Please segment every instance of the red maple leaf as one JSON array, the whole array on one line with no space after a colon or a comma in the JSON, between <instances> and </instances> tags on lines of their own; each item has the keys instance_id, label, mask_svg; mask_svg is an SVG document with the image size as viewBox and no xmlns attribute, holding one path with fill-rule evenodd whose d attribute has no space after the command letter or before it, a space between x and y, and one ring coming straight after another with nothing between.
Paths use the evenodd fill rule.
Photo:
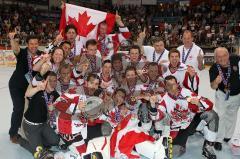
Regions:
<instances>
[{"instance_id":1,"label":"red maple leaf","mask_svg":"<svg viewBox=\"0 0 240 159\"><path fill-rule=\"evenodd\" d=\"M75 17L73 18L69 16L68 18L69 18L68 24L72 24L76 26L78 33L78 35L85 37L87 36L89 32L91 32L94 28L96 26L91 23L89 25L88 22L91 17L87 15L87 14L86 10L83 14L79 13L78 20L78 22Z\"/></svg>"}]
</instances>

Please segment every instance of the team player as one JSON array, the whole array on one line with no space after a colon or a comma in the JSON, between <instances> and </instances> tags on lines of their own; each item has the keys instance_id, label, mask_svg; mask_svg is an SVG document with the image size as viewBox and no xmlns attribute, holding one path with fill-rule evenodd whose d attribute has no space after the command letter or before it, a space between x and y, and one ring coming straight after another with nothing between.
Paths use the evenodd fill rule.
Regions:
<instances>
[{"instance_id":1,"label":"team player","mask_svg":"<svg viewBox=\"0 0 240 159\"><path fill-rule=\"evenodd\" d=\"M180 156L186 152L186 145L188 137L192 132L196 129L200 131L203 131L205 140L202 150L202 154L209 159L216 159L216 156L213 150L214 143L216 139L218 127L218 116L216 112L212 110L213 104L211 101L206 98L197 95L193 92L188 89L180 87L179 86L175 77L170 75L165 77L165 81L166 89L167 93L163 96L161 100L156 100L150 105L154 106L150 109L152 120L161 120L167 117L171 118L170 119L170 135L173 139L173 155L177 157Z\"/></svg>"}]
</instances>

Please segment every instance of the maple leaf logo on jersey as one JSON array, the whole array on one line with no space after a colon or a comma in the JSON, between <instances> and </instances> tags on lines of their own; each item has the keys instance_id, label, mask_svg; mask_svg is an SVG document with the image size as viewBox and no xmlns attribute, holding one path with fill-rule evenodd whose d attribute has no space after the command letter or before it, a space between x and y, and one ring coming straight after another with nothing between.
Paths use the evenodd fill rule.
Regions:
<instances>
[{"instance_id":1,"label":"maple leaf logo on jersey","mask_svg":"<svg viewBox=\"0 0 240 159\"><path fill-rule=\"evenodd\" d=\"M75 17L73 18L69 16L69 19L68 24L72 24L76 26L78 33L78 35L85 37L87 36L89 32L90 32L94 29L95 25L91 24L93 23L88 24L89 20L91 17L87 15L87 14L86 10L83 14L79 13L78 20L78 22L75 18Z\"/></svg>"},{"instance_id":2,"label":"maple leaf logo on jersey","mask_svg":"<svg viewBox=\"0 0 240 159\"><path fill-rule=\"evenodd\" d=\"M189 113L188 109L184 109L179 106L181 105L176 104L176 107L171 112L172 119L176 121L177 122L178 122L188 119Z\"/></svg>"}]
</instances>

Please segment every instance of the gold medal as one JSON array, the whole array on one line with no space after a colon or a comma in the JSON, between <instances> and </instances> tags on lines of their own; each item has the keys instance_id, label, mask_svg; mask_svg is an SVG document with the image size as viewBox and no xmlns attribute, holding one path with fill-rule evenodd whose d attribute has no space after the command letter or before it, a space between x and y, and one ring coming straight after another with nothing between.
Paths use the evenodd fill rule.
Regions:
<instances>
[{"instance_id":1,"label":"gold medal","mask_svg":"<svg viewBox=\"0 0 240 159\"><path fill-rule=\"evenodd\" d=\"M145 73L147 72L146 68L143 68L142 72L143 70L143 73Z\"/></svg>"},{"instance_id":2,"label":"gold medal","mask_svg":"<svg viewBox=\"0 0 240 159\"><path fill-rule=\"evenodd\" d=\"M131 102L135 102L136 100L135 96L131 96L131 98L130 96Z\"/></svg>"}]
</instances>

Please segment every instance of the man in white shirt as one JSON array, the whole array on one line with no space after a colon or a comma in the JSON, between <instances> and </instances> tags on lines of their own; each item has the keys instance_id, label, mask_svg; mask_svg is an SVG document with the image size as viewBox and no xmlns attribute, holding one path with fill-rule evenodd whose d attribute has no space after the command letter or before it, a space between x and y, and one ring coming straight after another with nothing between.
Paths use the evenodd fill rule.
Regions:
<instances>
[{"instance_id":1,"label":"man in white shirt","mask_svg":"<svg viewBox=\"0 0 240 159\"><path fill-rule=\"evenodd\" d=\"M184 30L182 41L183 41L183 45L179 46L177 49L180 53L180 62L181 62L187 65L191 66L198 72L204 69L204 54L202 49L193 42L193 36L191 31L187 30L185 32Z\"/></svg>"},{"instance_id":2,"label":"man in white shirt","mask_svg":"<svg viewBox=\"0 0 240 159\"><path fill-rule=\"evenodd\" d=\"M155 62L159 64L163 64L168 62L168 52L170 52L166 49L165 49L163 40L159 39L161 38L157 38L153 40L153 47L151 46L143 46L144 54L145 58L146 56L147 61L151 62Z\"/></svg>"},{"instance_id":3,"label":"man in white shirt","mask_svg":"<svg viewBox=\"0 0 240 159\"><path fill-rule=\"evenodd\" d=\"M166 64L168 61L168 52L170 52L166 49L165 48L164 41L160 38L155 38L152 43L153 43L153 46L142 46L144 38L145 38L145 29L143 32L139 34L138 43L142 48L144 55L145 56L147 61L150 62L155 62L159 64Z\"/></svg>"}]
</instances>

